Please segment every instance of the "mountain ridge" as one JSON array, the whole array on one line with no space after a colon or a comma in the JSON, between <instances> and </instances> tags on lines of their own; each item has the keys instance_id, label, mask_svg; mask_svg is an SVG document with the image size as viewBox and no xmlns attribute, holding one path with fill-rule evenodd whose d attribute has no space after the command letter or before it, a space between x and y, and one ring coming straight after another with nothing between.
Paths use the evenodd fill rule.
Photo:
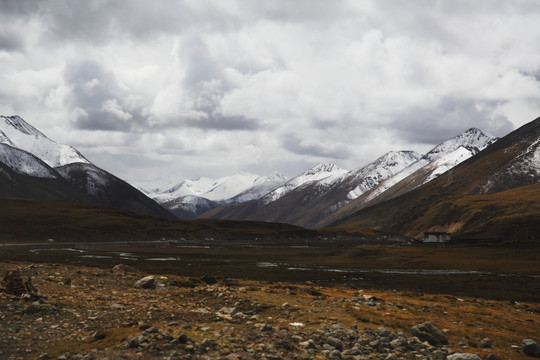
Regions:
<instances>
[{"instance_id":1,"label":"mountain ridge","mask_svg":"<svg viewBox=\"0 0 540 360\"><path fill-rule=\"evenodd\" d=\"M119 208L153 216L172 219L172 215L160 205L117 177L99 168L86 159L81 153L71 146L55 142L20 117L16 116L0 116L0 163L2 167L0 174L1 196L5 198L10 197L16 197L40 200L64 200L82 202Z\"/></svg>"},{"instance_id":2,"label":"mountain ridge","mask_svg":"<svg viewBox=\"0 0 540 360\"><path fill-rule=\"evenodd\" d=\"M342 227L357 226L384 228L388 231L395 231L418 238L426 231L447 231L462 237L476 228L488 237L499 238L487 227L479 228L478 221L483 220L487 225L495 217L499 219L499 229L515 227L520 223L525 227L535 229L536 233L540 232L535 223L540 224L540 148L540 118L538 118L512 132L477 154L469 158L453 168L451 177L439 177L415 189L358 210L331 223L330 226ZM532 202L531 209L524 209L518 212L514 211L513 197L521 196L520 191L527 195L521 198ZM494 205L487 200L482 200L481 196L500 197L506 199ZM466 210L471 207L471 202L476 204L472 211ZM528 159L534 166L525 166ZM510 195L504 198L505 192Z\"/></svg>"},{"instance_id":3,"label":"mountain ridge","mask_svg":"<svg viewBox=\"0 0 540 360\"><path fill-rule=\"evenodd\" d=\"M279 188L264 196L256 203L247 202L241 204L225 205L212 209L201 215L201 217L243 220L278 221L313 228L325 227L336 219L365 206L384 200L386 196L392 193L396 196L400 193L411 190L438 176L496 141L488 135L476 128L471 128L439 144L423 155L407 150L389 152L370 163L360 168L325 177L313 182L305 181L295 184L295 179L314 173L311 169L292 179ZM330 166L322 164L314 167L315 169L330 168ZM363 200L363 205L359 206L358 198ZM411 180L404 186L403 179Z\"/></svg>"}]
</instances>

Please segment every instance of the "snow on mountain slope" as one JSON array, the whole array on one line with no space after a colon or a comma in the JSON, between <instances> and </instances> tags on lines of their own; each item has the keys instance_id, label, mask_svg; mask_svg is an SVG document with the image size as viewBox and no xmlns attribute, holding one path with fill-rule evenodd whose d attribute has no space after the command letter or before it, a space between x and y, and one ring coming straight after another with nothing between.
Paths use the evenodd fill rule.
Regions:
<instances>
[{"instance_id":1,"label":"snow on mountain slope","mask_svg":"<svg viewBox=\"0 0 540 360\"><path fill-rule=\"evenodd\" d=\"M475 128L470 128L464 132L438 145L428 152L424 157L431 161L437 160L441 157L454 151L460 146L462 146L475 154L479 152L497 140L496 138L486 134L479 129Z\"/></svg>"},{"instance_id":2,"label":"snow on mountain slope","mask_svg":"<svg viewBox=\"0 0 540 360\"><path fill-rule=\"evenodd\" d=\"M202 177L194 180L184 180L169 189L163 190L156 188L152 191L146 191L147 194L160 203L165 203L187 196L193 196L202 197L208 200L215 201L223 201L228 200L240 194L254 198L258 196L268 188L274 188L277 184L281 184L282 175L275 174L268 177L264 176L260 176L244 172L240 172L234 175L215 179Z\"/></svg>"},{"instance_id":3,"label":"snow on mountain slope","mask_svg":"<svg viewBox=\"0 0 540 360\"><path fill-rule=\"evenodd\" d=\"M259 183L265 181L260 176L248 173L241 172L229 177L221 178L219 182L210 191L206 192L203 196L210 200L216 201L228 199L238 194L248 188L259 184Z\"/></svg>"},{"instance_id":4,"label":"snow on mountain slope","mask_svg":"<svg viewBox=\"0 0 540 360\"><path fill-rule=\"evenodd\" d=\"M357 170L351 171L349 177L353 182L358 183L346 196L350 200L357 198L370 189L386 179L394 175L408 166L412 163L419 160L421 155L413 151L391 151L369 164Z\"/></svg>"},{"instance_id":5,"label":"snow on mountain slope","mask_svg":"<svg viewBox=\"0 0 540 360\"><path fill-rule=\"evenodd\" d=\"M23 150L15 148L5 143L0 143L0 162L5 164L17 173L30 176L44 178L50 178L54 179L59 177L57 173L50 167L42 161L33 155Z\"/></svg>"},{"instance_id":6,"label":"snow on mountain slope","mask_svg":"<svg viewBox=\"0 0 540 360\"><path fill-rule=\"evenodd\" d=\"M406 178L425 166L455 151L461 147L470 152L471 156L479 152L497 140L497 139L485 134L480 129L472 128L436 146L418 160L388 179L379 184L375 190L367 197L366 201L371 201L394 185ZM451 163L450 157L447 164L441 167L441 171L445 167L450 170L449 164ZM458 164L454 161L454 166ZM443 172L435 171L441 174Z\"/></svg>"},{"instance_id":7,"label":"snow on mountain slope","mask_svg":"<svg viewBox=\"0 0 540 360\"><path fill-rule=\"evenodd\" d=\"M238 194L231 199L232 202L243 202L253 200L257 200L267 194L271 191L284 184L288 179L288 178L283 175L276 172L268 176L262 176L256 181L256 185L249 188Z\"/></svg>"},{"instance_id":8,"label":"snow on mountain slope","mask_svg":"<svg viewBox=\"0 0 540 360\"><path fill-rule=\"evenodd\" d=\"M426 168L430 168L431 171L429 175L423 183L426 183L434 179L466 160L474 155L473 152L461 146L454 151L447 154L427 165L426 164Z\"/></svg>"},{"instance_id":9,"label":"snow on mountain slope","mask_svg":"<svg viewBox=\"0 0 540 360\"><path fill-rule=\"evenodd\" d=\"M321 163L288 181L281 186L275 189L261 198L264 205L266 205L277 200L289 192L308 183L317 181L321 184L329 184L342 178L348 171L339 167L338 165L331 163Z\"/></svg>"},{"instance_id":10,"label":"snow on mountain slope","mask_svg":"<svg viewBox=\"0 0 540 360\"><path fill-rule=\"evenodd\" d=\"M76 162L89 163L78 151L71 146L57 143L49 138L18 116L0 116L0 142L13 146L28 152L40 159L53 168Z\"/></svg>"},{"instance_id":11,"label":"snow on mountain slope","mask_svg":"<svg viewBox=\"0 0 540 360\"><path fill-rule=\"evenodd\" d=\"M193 219L203 213L220 205L220 204L202 197L190 195L182 197L163 204L161 204L178 218L186 220Z\"/></svg>"}]
</instances>

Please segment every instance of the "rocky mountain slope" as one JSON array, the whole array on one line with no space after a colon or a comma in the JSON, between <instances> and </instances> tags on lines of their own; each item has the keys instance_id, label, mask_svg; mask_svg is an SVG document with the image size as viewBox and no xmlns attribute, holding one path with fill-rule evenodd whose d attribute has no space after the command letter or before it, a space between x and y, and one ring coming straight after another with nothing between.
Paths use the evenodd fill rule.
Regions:
<instances>
[{"instance_id":1,"label":"rocky mountain slope","mask_svg":"<svg viewBox=\"0 0 540 360\"><path fill-rule=\"evenodd\" d=\"M540 185L540 117L516 130L454 168L448 175L437 178L413 190L358 211L333 223L332 226L363 226L381 228L390 231L395 231L418 237L425 231L444 231L468 237L471 232L480 232L484 237L499 238L512 229L521 240L526 240L540 235ZM352 209L365 199L358 199L347 206ZM407 187L407 184L402 182L395 185Z\"/></svg>"},{"instance_id":2,"label":"rocky mountain slope","mask_svg":"<svg viewBox=\"0 0 540 360\"><path fill-rule=\"evenodd\" d=\"M472 128L438 145L424 155L409 151L389 152L373 162L359 169L337 172L331 176L322 176L311 181L301 181L297 184L294 178L279 188L262 197L259 201L218 207L205 213L201 217L235 219L247 219L283 222L308 227L322 227L365 206L379 202L413 189L434 179L491 144L497 140L477 129ZM307 172L318 173L317 167ZM304 180L306 175L302 174L298 178Z\"/></svg>"},{"instance_id":3,"label":"rocky mountain slope","mask_svg":"<svg viewBox=\"0 0 540 360\"><path fill-rule=\"evenodd\" d=\"M0 116L0 194L3 198L14 197L45 200L70 200L120 208L148 215L166 218L174 218L171 214L158 204L122 180L92 164L73 147L53 141L18 116Z\"/></svg>"}]
</instances>

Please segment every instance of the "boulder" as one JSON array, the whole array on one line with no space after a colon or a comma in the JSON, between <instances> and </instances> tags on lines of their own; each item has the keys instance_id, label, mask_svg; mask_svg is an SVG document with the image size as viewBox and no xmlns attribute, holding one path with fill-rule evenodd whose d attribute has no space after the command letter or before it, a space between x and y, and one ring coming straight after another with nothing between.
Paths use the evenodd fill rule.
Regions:
<instances>
[{"instance_id":1,"label":"boulder","mask_svg":"<svg viewBox=\"0 0 540 360\"><path fill-rule=\"evenodd\" d=\"M155 278L152 276L147 276L135 282L134 287L136 288L151 289L155 289L156 287Z\"/></svg>"},{"instance_id":2,"label":"boulder","mask_svg":"<svg viewBox=\"0 0 540 360\"><path fill-rule=\"evenodd\" d=\"M204 275L201 280L205 283L209 285L212 285L217 283L218 282L217 278L211 275Z\"/></svg>"},{"instance_id":3,"label":"boulder","mask_svg":"<svg viewBox=\"0 0 540 360\"><path fill-rule=\"evenodd\" d=\"M481 348L491 348L493 343L493 341L489 338L485 338L481 340L479 345L480 345Z\"/></svg>"},{"instance_id":4,"label":"boulder","mask_svg":"<svg viewBox=\"0 0 540 360\"><path fill-rule=\"evenodd\" d=\"M436 326L430 321L414 326L411 330L412 335L415 336L422 341L426 341L430 344L434 346L440 346L448 344L448 340L446 336L440 332Z\"/></svg>"},{"instance_id":5,"label":"boulder","mask_svg":"<svg viewBox=\"0 0 540 360\"><path fill-rule=\"evenodd\" d=\"M531 339L524 339L522 343L522 349L523 353L529 356L536 357L540 358L540 345L535 341Z\"/></svg>"}]
</instances>

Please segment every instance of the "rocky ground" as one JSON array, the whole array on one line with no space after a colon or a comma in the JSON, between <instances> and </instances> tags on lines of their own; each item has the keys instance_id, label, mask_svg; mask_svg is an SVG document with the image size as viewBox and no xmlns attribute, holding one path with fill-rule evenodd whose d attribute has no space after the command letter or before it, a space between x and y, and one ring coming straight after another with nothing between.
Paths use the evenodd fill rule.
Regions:
<instances>
[{"instance_id":1,"label":"rocky ground","mask_svg":"<svg viewBox=\"0 0 540 360\"><path fill-rule=\"evenodd\" d=\"M52 264L34 264L3 261L0 267L0 359L227 359L449 359L519 359L540 354L540 348L537 343L540 318L540 306L536 303L523 303L393 291L378 291L333 287L319 287L309 283L295 284L227 279L212 276L190 277L144 274L125 266L108 269Z\"/></svg>"}]
</instances>

